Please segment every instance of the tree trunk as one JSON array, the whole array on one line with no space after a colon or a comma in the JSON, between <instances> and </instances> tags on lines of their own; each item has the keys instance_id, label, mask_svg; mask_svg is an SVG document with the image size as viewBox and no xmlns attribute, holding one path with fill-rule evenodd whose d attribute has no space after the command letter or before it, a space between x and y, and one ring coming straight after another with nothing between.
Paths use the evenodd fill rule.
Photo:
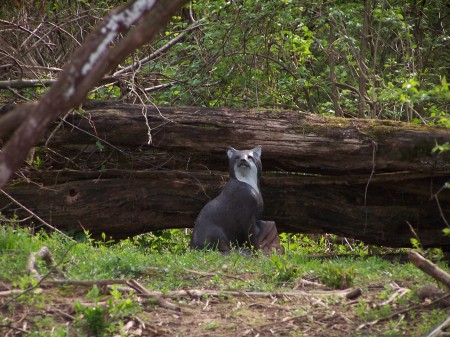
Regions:
<instances>
[{"instance_id":1,"label":"tree trunk","mask_svg":"<svg viewBox=\"0 0 450 337\"><path fill-rule=\"evenodd\" d=\"M361 43L359 59L359 99L358 118L364 118L365 114L366 104L365 96L366 98L367 71L366 56L369 37L369 15L371 15L371 11L370 4L371 0L365 0L364 7L364 13L362 30L361 39Z\"/></svg>"},{"instance_id":2,"label":"tree trunk","mask_svg":"<svg viewBox=\"0 0 450 337\"><path fill-rule=\"evenodd\" d=\"M338 58L338 54L334 46L335 40L336 42L335 36L336 24L333 18L330 17L328 21L329 22L328 51L328 62L330 73L331 94L334 106L335 116L340 117L344 117L344 114L340 106L339 101L339 94L336 83L336 76L335 69L336 59Z\"/></svg>"},{"instance_id":3,"label":"tree trunk","mask_svg":"<svg viewBox=\"0 0 450 337\"><path fill-rule=\"evenodd\" d=\"M332 233L363 240L367 243L398 247L410 245L411 234L407 222L413 226L424 246L440 246L450 250L450 239L442 235L445 217L450 220L450 189L443 189L439 195L441 212L433 195L448 181L450 168L450 153L430 154L434 146L450 140L449 130L387 121L328 118L296 112L250 111L198 108L150 108L143 112L140 105L109 104L95 107L67 116L57 129L46 137L46 145L36 149L34 166L41 164L39 169L28 167L21 170L25 177L37 184L31 184L19 177L4 190L53 225L64 231L88 229L94 236L104 233L118 239L157 229L191 227L201 207L218 194L226 181L228 166L225 151L227 145L240 149L263 145L262 159L263 167L262 190L265 203L264 219L276 221L280 231L297 232ZM10 214L15 210L21 218L26 215L2 196L0 202L1 212Z\"/></svg>"}]
</instances>

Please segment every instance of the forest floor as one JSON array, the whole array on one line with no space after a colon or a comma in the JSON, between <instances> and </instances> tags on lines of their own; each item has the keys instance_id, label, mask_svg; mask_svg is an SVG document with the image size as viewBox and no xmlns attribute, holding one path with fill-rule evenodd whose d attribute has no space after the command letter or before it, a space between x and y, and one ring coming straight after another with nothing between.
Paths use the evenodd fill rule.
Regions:
<instances>
[{"instance_id":1,"label":"forest floor","mask_svg":"<svg viewBox=\"0 0 450 337\"><path fill-rule=\"evenodd\" d=\"M125 305L114 297L100 289L96 300L86 300L87 289L92 287L68 285L49 285L44 282L42 286L25 295L11 303L11 298L1 297L0 304L8 306L0 311L4 321L0 328L5 336L41 335L46 330L46 336L237 336L424 336L430 328L432 322L436 324L450 313L448 309L442 310L436 305L414 303L402 298L414 284L403 283L391 291L391 297L386 298L386 284L367 284L360 297L352 299L345 298L346 292L327 290L322 286L301 286L288 292L242 292L236 291L231 294L226 291L210 289L215 294L196 295L165 295L162 303L158 304L151 295L136 294L127 296L129 308L139 304L139 313L120 316L122 320L114 329L108 328L108 320L115 319L115 313L108 317L108 312L118 310ZM2 284L0 292L12 288L12 284ZM75 302L92 311L77 309ZM212 276L195 277L202 282ZM83 310L82 318L78 316ZM200 292L207 292L204 288Z\"/></svg>"},{"instance_id":2,"label":"forest floor","mask_svg":"<svg viewBox=\"0 0 450 337\"><path fill-rule=\"evenodd\" d=\"M417 290L428 284L437 284L410 263L390 262L377 257L359 256L322 258L300 255L300 243L306 244L305 239L282 256L266 257L258 254L248 257L235 253L225 256L212 252L170 251L158 252L140 249L142 242L131 241L114 244L94 242L73 244L54 237L11 237L7 238L0 241L0 335L7 336L253 336L424 336L450 315L450 309L431 299L423 300L417 296ZM38 258L34 266L41 279L29 275L30 257L45 243L58 265L50 268ZM13 244L20 244L23 249L19 250ZM158 242L160 248L166 244Z\"/></svg>"}]
</instances>

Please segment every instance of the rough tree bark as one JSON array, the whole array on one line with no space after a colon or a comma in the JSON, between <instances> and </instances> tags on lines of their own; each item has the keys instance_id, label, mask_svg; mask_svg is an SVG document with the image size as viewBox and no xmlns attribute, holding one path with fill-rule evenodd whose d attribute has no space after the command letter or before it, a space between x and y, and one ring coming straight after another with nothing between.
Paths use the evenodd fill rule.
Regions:
<instances>
[{"instance_id":1,"label":"rough tree bark","mask_svg":"<svg viewBox=\"0 0 450 337\"><path fill-rule=\"evenodd\" d=\"M225 147L229 145L239 149L262 145L263 178L262 189L265 202L265 220L275 220L280 231L299 232L328 232L361 239L368 243L396 246L408 246L412 237L407 222L411 224L425 246L441 246L450 250L450 239L443 236L441 231L444 226L443 216L450 220L450 190L445 189L438 195L442 213L432 195L449 179L450 153L430 154L435 144L450 141L448 130L388 121L361 120L323 117L295 112L245 111L198 108L149 108L143 111L141 106L117 104L95 106L67 117L56 131L46 136L47 148L38 148L36 154L46 163L38 170L23 170L25 177L39 184L30 184L18 177L5 191L61 230L89 229L96 236L103 232L115 238L121 238L157 229L191 227L198 212L208 199L216 196L227 179ZM0 207L10 204L10 200L0 197ZM9 212L14 211L14 205L9 205ZM150 130L152 143L148 144Z\"/></svg>"}]
</instances>

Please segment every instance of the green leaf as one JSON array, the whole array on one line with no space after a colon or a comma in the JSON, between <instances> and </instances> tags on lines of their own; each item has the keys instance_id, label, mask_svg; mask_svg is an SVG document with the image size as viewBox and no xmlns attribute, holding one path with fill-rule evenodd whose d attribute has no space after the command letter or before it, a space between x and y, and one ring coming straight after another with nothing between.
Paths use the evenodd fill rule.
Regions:
<instances>
[{"instance_id":1,"label":"green leaf","mask_svg":"<svg viewBox=\"0 0 450 337\"><path fill-rule=\"evenodd\" d=\"M103 151L104 147L104 146L100 140L97 140L95 144L96 144L97 148L99 151Z\"/></svg>"}]
</instances>

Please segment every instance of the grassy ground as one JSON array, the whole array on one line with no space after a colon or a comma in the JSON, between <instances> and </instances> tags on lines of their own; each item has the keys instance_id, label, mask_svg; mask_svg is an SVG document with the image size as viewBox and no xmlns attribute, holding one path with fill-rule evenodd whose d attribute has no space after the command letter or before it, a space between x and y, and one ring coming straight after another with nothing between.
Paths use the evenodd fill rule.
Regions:
<instances>
[{"instance_id":1,"label":"grassy ground","mask_svg":"<svg viewBox=\"0 0 450 337\"><path fill-rule=\"evenodd\" d=\"M27 231L4 225L0 231L0 335L11 336L332 336L423 336L447 317L450 311L419 300L414 291L422 286L436 283L409 263L389 262L378 257L368 257L367 247L360 243L342 241L333 236L282 236L286 255L267 257L256 254L249 256L235 253L225 256L212 252L188 251L188 237L183 230L171 230L114 243L103 240L95 241L88 238L76 243L58 234L39 233L33 236ZM47 246L57 264L56 268L48 268L41 259L37 259L36 270L45 278L40 282L26 271L30 254L39 250L43 246ZM342 289L361 288L361 296L348 299ZM339 257L324 258L323 254L342 254ZM63 279L69 281L64 284L53 281ZM448 270L447 266L440 262L441 267Z\"/></svg>"}]
</instances>

